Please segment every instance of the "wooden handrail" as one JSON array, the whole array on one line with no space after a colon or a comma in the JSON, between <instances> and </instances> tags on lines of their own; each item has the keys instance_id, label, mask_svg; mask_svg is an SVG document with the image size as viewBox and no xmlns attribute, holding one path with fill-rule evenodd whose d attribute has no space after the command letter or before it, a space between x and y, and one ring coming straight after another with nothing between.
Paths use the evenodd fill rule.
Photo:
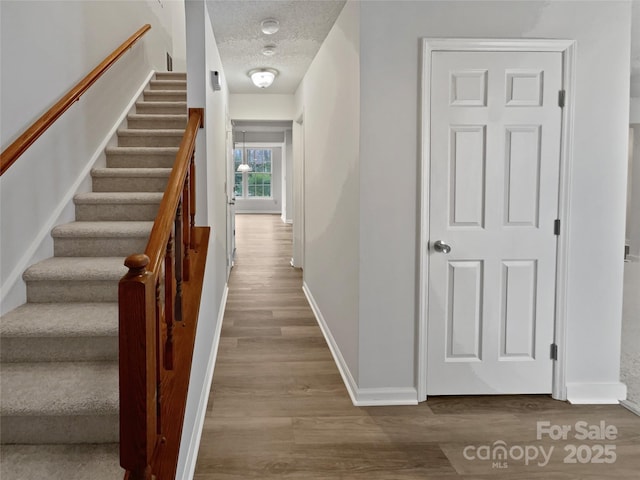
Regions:
<instances>
[{"instance_id":1,"label":"wooden handrail","mask_svg":"<svg viewBox=\"0 0 640 480\"><path fill-rule=\"evenodd\" d=\"M0 175L4 174L13 163L75 102L131 47L152 27L149 23L142 27L107 57L54 105L37 120L7 148L0 155Z\"/></svg>"}]
</instances>

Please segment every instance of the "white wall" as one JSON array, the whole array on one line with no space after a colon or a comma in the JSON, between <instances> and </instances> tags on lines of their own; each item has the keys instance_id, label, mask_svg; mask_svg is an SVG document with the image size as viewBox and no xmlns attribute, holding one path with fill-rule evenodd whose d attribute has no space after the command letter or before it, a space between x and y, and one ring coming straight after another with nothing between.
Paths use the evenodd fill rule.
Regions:
<instances>
[{"instance_id":1,"label":"white wall","mask_svg":"<svg viewBox=\"0 0 640 480\"><path fill-rule=\"evenodd\" d=\"M281 146L263 145L259 143L247 144L247 148L271 148L272 152L272 183L271 188L272 198L244 198L236 197L236 213L264 213L279 214L282 210L282 175L281 177L282 152L283 148Z\"/></svg>"},{"instance_id":2,"label":"white wall","mask_svg":"<svg viewBox=\"0 0 640 480\"><path fill-rule=\"evenodd\" d=\"M226 252L227 232L225 178L226 172L226 140L228 101L228 90L219 53L209 18L208 9L203 0L189 0L187 4L188 58L189 107L205 106L205 128L198 133L197 160L202 160L206 166L199 164L196 174L203 184L198 195L197 212L205 211L205 218L197 217L197 224L211 226L211 235L205 272L205 280L199 315L180 452L176 479L192 479L209 394L226 295ZM209 80L209 73L212 69L221 72L221 91L214 91Z\"/></svg>"},{"instance_id":3,"label":"white wall","mask_svg":"<svg viewBox=\"0 0 640 480\"><path fill-rule=\"evenodd\" d=\"M186 72L186 37L185 0L164 0L164 5L171 19L172 47L173 71Z\"/></svg>"},{"instance_id":4,"label":"white wall","mask_svg":"<svg viewBox=\"0 0 640 480\"><path fill-rule=\"evenodd\" d=\"M230 105L230 117L234 120L293 120L295 113L295 102L294 95L276 94L231 94L229 99Z\"/></svg>"},{"instance_id":5,"label":"white wall","mask_svg":"<svg viewBox=\"0 0 640 480\"><path fill-rule=\"evenodd\" d=\"M1 1L0 6L0 125L0 139L3 150L23 131L116 48L144 24L149 22L153 28L129 51L20 158L0 179L0 215L2 222L0 237L0 273L2 284L2 312L26 301L25 286L21 279L22 270L30 264L54 254L49 232L53 223L72 220L75 211L66 205L72 189L85 178L88 163L109 131L152 69L165 70L165 51L171 51L171 35L163 28L165 11L157 2L65 1ZM89 184L85 181L80 188L89 189Z\"/></svg>"},{"instance_id":6,"label":"white wall","mask_svg":"<svg viewBox=\"0 0 640 480\"><path fill-rule=\"evenodd\" d=\"M364 387L411 387L415 384L419 218L419 81L419 39L423 37L561 38L578 40L573 179L571 198L571 221L564 231L570 237L569 260L567 383L595 390L599 384L618 393L622 285L626 168L629 104L630 4L626 2L461 1L442 2L428 1L398 1L362 2L360 33L361 88L360 215L361 234L359 386ZM602 248L601 239L606 238L612 248Z\"/></svg>"},{"instance_id":7,"label":"white wall","mask_svg":"<svg viewBox=\"0 0 640 480\"><path fill-rule=\"evenodd\" d=\"M359 30L359 8L357 3L347 3L311 65L298 90L296 112L304 112L304 147L305 241L304 282L344 359L346 368L355 380L358 375L358 282L359 260L358 249L359 227L359 153L358 136L360 120Z\"/></svg>"}]
</instances>

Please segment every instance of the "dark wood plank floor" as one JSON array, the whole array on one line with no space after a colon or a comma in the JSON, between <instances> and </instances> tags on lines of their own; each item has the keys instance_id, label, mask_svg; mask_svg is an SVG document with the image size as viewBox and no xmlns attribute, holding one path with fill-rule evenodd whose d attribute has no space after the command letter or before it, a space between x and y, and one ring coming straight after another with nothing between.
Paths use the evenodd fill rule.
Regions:
<instances>
[{"instance_id":1,"label":"dark wood plank floor","mask_svg":"<svg viewBox=\"0 0 640 480\"><path fill-rule=\"evenodd\" d=\"M209 403L194 480L288 479L323 480L441 480L502 478L512 480L559 479L640 479L640 418L619 406L575 406L543 396L433 397L419 406L354 408L301 288L301 272L290 267L291 249L291 227L283 224L278 216L237 215L237 261L230 280L230 289ZM584 440L575 438L577 421L594 428L602 422L618 429L614 439ZM566 440L551 440L547 434L537 439L537 422L572 426ZM500 453L499 446L507 446L507 461L483 460L486 454ZM540 448L550 457L545 464ZM608 458L613 463L597 463Z\"/></svg>"}]
</instances>

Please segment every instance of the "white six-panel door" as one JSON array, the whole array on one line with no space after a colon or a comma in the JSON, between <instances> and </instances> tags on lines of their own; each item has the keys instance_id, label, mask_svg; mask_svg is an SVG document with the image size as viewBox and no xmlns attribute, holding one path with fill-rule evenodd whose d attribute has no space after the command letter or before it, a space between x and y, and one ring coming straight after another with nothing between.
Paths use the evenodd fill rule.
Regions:
<instances>
[{"instance_id":1,"label":"white six-panel door","mask_svg":"<svg viewBox=\"0 0 640 480\"><path fill-rule=\"evenodd\" d=\"M558 216L558 201L562 111L558 103L558 93L562 86L562 53L556 52L435 52L431 57L430 142L428 315L427 332L427 395L551 393L553 368L550 355L554 326L557 237L554 233L554 222ZM436 241L445 245L437 250Z\"/></svg>"}]
</instances>

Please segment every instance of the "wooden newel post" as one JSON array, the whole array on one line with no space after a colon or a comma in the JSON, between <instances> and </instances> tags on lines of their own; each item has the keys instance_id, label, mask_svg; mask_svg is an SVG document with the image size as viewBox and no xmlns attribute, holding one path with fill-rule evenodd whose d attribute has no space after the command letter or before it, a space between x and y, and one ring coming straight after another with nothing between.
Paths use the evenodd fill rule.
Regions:
<instances>
[{"instance_id":1,"label":"wooden newel post","mask_svg":"<svg viewBox=\"0 0 640 480\"><path fill-rule=\"evenodd\" d=\"M125 264L130 270L119 282L119 368L120 408L120 463L123 468L130 471L129 480L151 480L150 464L157 441L157 388L156 351L157 346L156 305L156 283L153 273L148 271L149 258L142 253L126 257Z\"/></svg>"}]
</instances>

